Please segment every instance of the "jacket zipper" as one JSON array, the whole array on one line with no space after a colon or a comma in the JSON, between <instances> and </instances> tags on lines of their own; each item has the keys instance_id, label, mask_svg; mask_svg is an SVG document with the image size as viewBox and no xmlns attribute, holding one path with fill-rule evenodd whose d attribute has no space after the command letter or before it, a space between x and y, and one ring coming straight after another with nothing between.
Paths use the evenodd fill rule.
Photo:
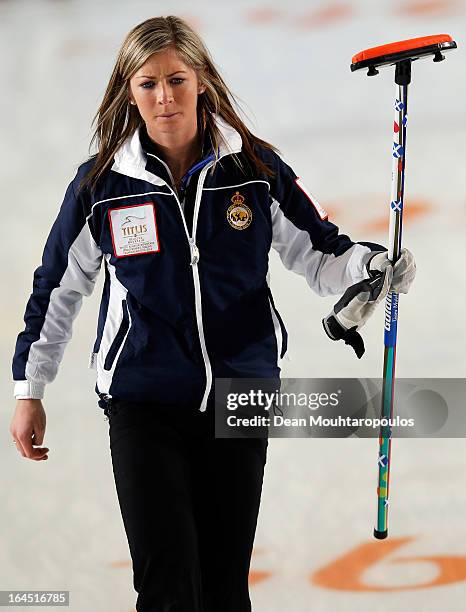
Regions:
<instances>
[{"instance_id":1,"label":"jacket zipper","mask_svg":"<svg viewBox=\"0 0 466 612\"><path fill-rule=\"evenodd\" d=\"M191 263L193 274L195 293L195 300L196 316L200 342L206 370L206 387L200 408L201 413L206 411L207 402L212 386L213 381L211 364L207 351L203 327L202 314L201 292L198 265L200 257L200 253L195 241L196 239L196 231L202 193L203 185L207 171L213 165L213 161L202 168L199 178L197 188L193 214L192 237L188 239L190 243L191 251Z\"/></svg>"},{"instance_id":2,"label":"jacket zipper","mask_svg":"<svg viewBox=\"0 0 466 612\"><path fill-rule=\"evenodd\" d=\"M196 193L193 215L192 236L190 236L186 223L185 216L178 195L174 189L164 181L164 182L173 194L178 205L186 235L189 244L191 256L191 265L194 283L196 320L197 324L201 350L204 362L206 375L206 386L204 394L199 410L202 412L206 411L207 402L211 389L213 380L210 359L207 352L203 327L202 314L201 292L198 265L200 257L200 253L195 241L198 218L203 185L207 171L214 163L213 161L202 168L199 178ZM171 173L167 165L159 158L152 154L148 154L160 161L167 169L169 175L173 181Z\"/></svg>"}]
</instances>

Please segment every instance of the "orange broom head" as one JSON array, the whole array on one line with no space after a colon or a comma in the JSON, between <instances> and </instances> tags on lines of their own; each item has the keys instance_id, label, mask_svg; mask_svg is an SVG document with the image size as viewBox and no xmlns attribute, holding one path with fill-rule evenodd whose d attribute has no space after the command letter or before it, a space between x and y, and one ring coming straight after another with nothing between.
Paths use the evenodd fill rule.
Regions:
<instances>
[{"instance_id":1,"label":"orange broom head","mask_svg":"<svg viewBox=\"0 0 466 612\"><path fill-rule=\"evenodd\" d=\"M444 34L438 34L440 35L425 36L392 43L367 49L353 56L352 61L353 64L369 60L375 60L380 57L399 53L412 51L414 56L423 48L444 43L448 43L453 42L451 36Z\"/></svg>"}]
</instances>

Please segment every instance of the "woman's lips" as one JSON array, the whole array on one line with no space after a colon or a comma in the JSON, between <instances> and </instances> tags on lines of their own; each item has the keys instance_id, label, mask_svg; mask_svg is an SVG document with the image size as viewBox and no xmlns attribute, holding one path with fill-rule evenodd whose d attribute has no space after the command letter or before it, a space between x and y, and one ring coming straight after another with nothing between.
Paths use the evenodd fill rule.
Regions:
<instances>
[{"instance_id":1,"label":"woman's lips","mask_svg":"<svg viewBox=\"0 0 466 612\"><path fill-rule=\"evenodd\" d=\"M165 120L169 120L175 117L179 114L177 111L176 113L172 113L168 115L159 115L158 118L161 119Z\"/></svg>"}]
</instances>

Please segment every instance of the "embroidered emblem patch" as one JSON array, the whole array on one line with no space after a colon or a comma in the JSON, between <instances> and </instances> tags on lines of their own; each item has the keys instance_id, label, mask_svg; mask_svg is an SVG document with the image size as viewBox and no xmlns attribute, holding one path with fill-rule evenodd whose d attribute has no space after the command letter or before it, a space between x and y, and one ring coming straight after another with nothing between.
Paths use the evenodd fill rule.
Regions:
<instances>
[{"instance_id":1,"label":"embroidered emblem patch","mask_svg":"<svg viewBox=\"0 0 466 612\"><path fill-rule=\"evenodd\" d=\"M229 207L227 211L227 220L232 227L239 230L244 230L252 223L252 211L245 203L245 198L237 190L231 199L232 204Z\"/></svg>"},{"instance_id":2,"label":"embroidered emblem patch","mask_svg":"<svg viewBox=\"0 0 466 612\"><path fill-rule=\"evenodd\" d=\"M302 182L300 177L297 177L295 180L296 183L301 190L306 196L309 200L322 220L328 219L328 214L325 210L319 203L314 196L312 196Z\"/></svg>"},{"instance_id":3,"label":"embroidered emblem patch","mask_svg":"<svg viewBox=\"0 0 466 612\"><path fill-rule=\"evenodd\" d=\"M146 204L132 205L119 208L109 209L108 213L112 239L115 257L121 257L158 252L160 248L158 237L154 203L148 203Z\"/></svg>"}]
</instances>

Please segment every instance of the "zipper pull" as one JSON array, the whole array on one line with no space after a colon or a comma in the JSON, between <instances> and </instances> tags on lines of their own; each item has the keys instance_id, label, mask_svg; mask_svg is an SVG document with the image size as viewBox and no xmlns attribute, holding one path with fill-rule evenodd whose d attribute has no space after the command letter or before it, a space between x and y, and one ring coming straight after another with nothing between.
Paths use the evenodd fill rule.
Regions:
<instances>
[{"instance_id":1,"label":"zipper pull","mask_svg":"<svg viewBox=\"0 0 466 612\"><path fill-rule=\"evenodd\" d=\"M200 257L200 253L198 248L193 239L189 239L190 246L191 252L191 265L196 265L199 261Z\"/></svg>"}]
</instances>

